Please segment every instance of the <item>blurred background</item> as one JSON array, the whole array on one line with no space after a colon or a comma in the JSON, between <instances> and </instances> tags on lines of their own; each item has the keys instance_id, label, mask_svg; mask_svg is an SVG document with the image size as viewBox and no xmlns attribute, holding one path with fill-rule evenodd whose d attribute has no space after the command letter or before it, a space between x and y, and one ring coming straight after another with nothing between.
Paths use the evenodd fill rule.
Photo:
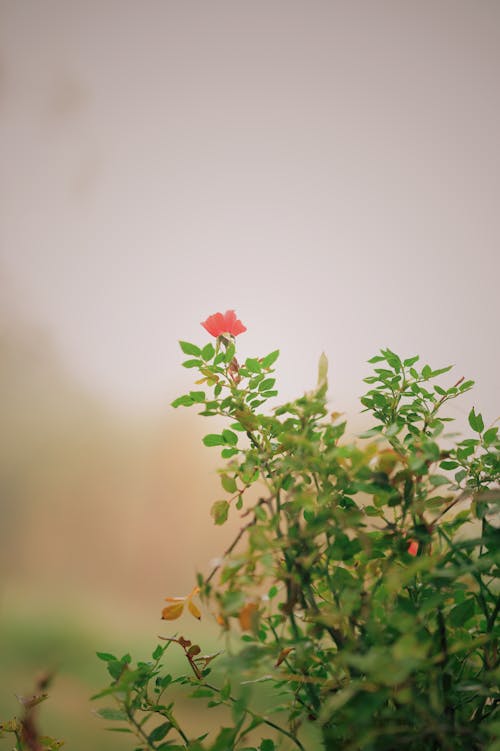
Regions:
<instances>
[{"instance_id":1,"label":"blurred background","mask_svg":"<svg viewBox=\"0 0 500 751\"><path fill-rule=\"evenodd\" d=\"M461 428L473 403L482 411L487 425L498 417L500 180L500 5L493 0L346 1L201 2L164 0L0 0L0 572L0 718L16 712L15 693L29 693L36 675L47 668L58 670L50 702L44 708L44 730L62 736L73 751L123 748L92 715L88 699L106 680L93 652L131 650L145 658L165 628L158 619L165 596L190 592L196 570L206 570L231 538L231 528L213 528L208 508L220 494L216 451L203 448L200 438L214 426L168 404L191 385L192 371L183 371L177 340L208 341L199 322L215 311L234 307L249 330L238 341L241 356L261 356L279 347L278 376L283 401L313 387L321 351L329 357L332 409L348 413L354 433L363 423L358 402L369 357L384 345L437 367L455 363L455 375L476 378L476 389L449 411ZM178 627L203 640L207 626L187 620Z\"/></svg>"}]
</instances>

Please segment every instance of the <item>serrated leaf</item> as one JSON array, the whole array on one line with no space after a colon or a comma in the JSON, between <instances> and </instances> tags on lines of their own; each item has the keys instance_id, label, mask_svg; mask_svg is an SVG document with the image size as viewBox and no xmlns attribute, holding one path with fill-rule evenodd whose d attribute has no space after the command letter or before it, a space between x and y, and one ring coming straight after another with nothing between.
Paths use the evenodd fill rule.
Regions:
<instances>
[{"instance_id":1,"label":"serrated leaf","mask_svg":"<svg viewBox=\"0 0 500 751\"><path fill-rule=\"evenodd\" d=\"M260 382L259 387L258 387L260 392L271 390L274 385L276 381L274 378L266 378Z\"/></svg>"},{"instance_id":2,"label":"serrated leaf","mask_svg":"<svg viewBox=\"0 0 500 751\"><path fill-rule=\"evenodd\" d=\"M280 353L279 349L272 352L263 358L262 357L261 363L262 367L266 369L270 368L274 364L278 358Z\"/></svg>"},{"instance_id":3,"label":"serrated leaf","mask_svg":"<svg viewBox=\"0 0 500 751\"><path fill-rule=\"evenodd\" d=\"M203 365L203 364L202 360L196 359L188 359L182 363L182 366L186 368L190 368L199 367Z\"/></svg>"},{"instance_id":4,"label":"serrated leaf","mask_svg":"<svg viewBox=\"0 0 500 751\"><path fill-rule=\"evenodd\" d=\"M191 343L184 341L179 341L179 344L182 350L185 354L190 355L199 356L201 353L201 348Z\"/></svg>"},{"instance_id":5,"label":"serrated leaf","mask_svg":"<svg viewBox=\"0 0 500 751\"><path fill-rule=\"evenodd\" d=\"M260 373L261 369L261 366L259 362L256 358L247 358L244 365L245 369L253 373Z\"/></svg>"},{"instance_id":6,"label":"serrated leaf","mask_svg":"<svg viewBox=\"0 0 500 751\"><path fill-rule=\"evenodd\" d=\"M211 343L209 343L202 349L201 353L201 357L202 357L204 361L210 361L213 357L215 353L215 349Z\"/></svg>"},{"instance_id":7,"label":"serrated leaf","mask_svg":"<svg viewBox=\"0 0 500 751\"><path fill-rule=\"evenodd\" d=\"M101 660L106 661L118 661L118 658L114 655L110 653L104 652L96 652L96 656Z\"/></svg>"}]
</instances>

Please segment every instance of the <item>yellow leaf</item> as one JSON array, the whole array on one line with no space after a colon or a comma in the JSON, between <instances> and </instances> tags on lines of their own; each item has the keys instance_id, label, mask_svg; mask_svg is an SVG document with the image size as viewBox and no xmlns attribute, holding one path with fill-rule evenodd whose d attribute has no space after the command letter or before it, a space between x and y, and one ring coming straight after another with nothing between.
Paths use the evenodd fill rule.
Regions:
<instances>
[{"instance_id":1,"label":"yellow leaf","mask_svg":"<svg viewBox=\"0 0 500 751\"><path fill-rule=\"evenodd\" d=\"M174 620L180 617L183 611L184 607L184 599L182 601L169 605L162 610L162 619L169 620Z\"/></svg>"},{"instance_id":2,"label":"yellow leaf","mask_svg":"<svg viewBox=\"0 0 500 751\"><path fill-rule=\"evenodd\" d=\"M201 619L201 612L197 606L193 603L191 599L188 599L187 604L189 612L196 618L199 620Z\"/></svg>"},{"instance_id":3,"label":"yellow leaf","mask_svg":"<svg viewBox=\"0 0 500 751\"><path fill-rule=\"evenodd\" d=\"M238 616L239 621L241 629L245 631L253 630L256 626L258 614L258 606L254 603L247 603L240 612Z\"/></svg>"}]
</instances>

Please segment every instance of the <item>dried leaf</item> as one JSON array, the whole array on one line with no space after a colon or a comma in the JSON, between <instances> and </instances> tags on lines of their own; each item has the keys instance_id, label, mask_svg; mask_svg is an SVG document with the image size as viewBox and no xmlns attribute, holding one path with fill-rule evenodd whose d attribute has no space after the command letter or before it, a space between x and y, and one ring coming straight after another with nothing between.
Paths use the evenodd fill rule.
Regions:
<instances>
[{"instance_id":1,"label":"dried leaf","mask_svg":"<svg viewBox=\"0 0 500 751\"><path fill-rule=\"evenodd\" d=\"M246 604L240 612L238 616L239 621L241 629L245 631L253 630L257 622L258 606L254 603L251 602Z\"/></svg>"},{"instance_id":2,"label":"dried leaf","mask_svg":"<svg viewBox=\"0 0 500 751\"><path fill-rule=\"evenodd\" d=\"M197 606L193 603L191 599L188 599L187 604L189 612L197 619L200 620L201 618L201 612Z\"/></svg>"},{"instance_id":3,"label":"dried leaf","mask_svg":"<svg viewBox=\"0 0 500 751\"><path fill-rule=\"evenodd\" d=\"M162 619L169 620L174 620L180 617L183 611L184 607L184 598L180 602L176 602L166 607L162 611Z\"/></svg>"},{"instance_id":4,"label":"dried leaf","mask_svg":"<svg viewBox=\"0 0 500 751\"><path fill-rule=\"evenodd\" d=\"M275 665L275 667L279 667L281 664L286 658L290 652L295 648L291 647L288 647L290 648L284 648L280 653L278 657L278 659Z\"/></svg>"}]
</instances>

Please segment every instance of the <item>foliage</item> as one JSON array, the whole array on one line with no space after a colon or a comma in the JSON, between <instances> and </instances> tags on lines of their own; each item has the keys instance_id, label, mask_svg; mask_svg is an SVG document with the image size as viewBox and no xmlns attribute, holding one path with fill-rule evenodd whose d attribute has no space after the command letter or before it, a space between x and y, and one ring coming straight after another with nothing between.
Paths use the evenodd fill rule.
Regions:
<instances>
[{"instance_id":1,"label":"foliage","mask_svg":"<svg viewBox=\"0 0 500 751\"><path fill-rule=\"evenodd\" d=\"M170 598L162 616L170 621L180 615L186 600L193 615L201 615L192 600L196 594L227 632L237 623L244 633L242 648L222 658L227 679L218 686L208 678L215 655L201 656L201 647L182 637L172 637L154 651L152 662L130 666L128 655L120 660L104 654L113 682L103 693L117 699L118 710L100 710L102 717L127 721L141 738L139 749L249 749L257 729L263 732L258 749L303 748L306 727L316 726L325 749L381 751L398 747L414 751L499 749L498 683L499 531L493 520L499 497L499 443L497 427L485 428L482 416L472 408L468 419L474 436L456 441L445 433L444 405L470 389L474 382L461 379L449 387L435 381L451 369L417 368L418 356L403 360L388 348L370 360L375 372L365 379L371 390L360 400L376 424L355 442L345 440L346 421L327 409L327 361L321 356L317 388L294 401L265 411L266 402L277 395L272 369L279 353L236 361L234 337L223 335L203 347L181 341L181 347L189 357L183 366L200 371L195 389L173 401L173 407L199 407L201 415L226 417L230 423L220 432L205 435L204 445L219 448L226 465L219 475L225 496L215 501L210 512L217 525L238 511L245 522L219 563L186 598ZM164 692L178 684L194 687L193 698L208 700L209 707L231 706L233 722L215 740L189 739L173 717L173 703L163 703ZM167 648L173 644L185 651L187 674L172 678L161 664ZM249 695L249 686L263 682L274 691L263 714L253 707L259 692Z\"/></svg>"},{"instance_id":2,"label":"foliage","mask_svg":"<svg viewBox=\"0 0 500 751\"><path fill-rule=\"evenodd\" d=\"M472 408L468 420L473 436L462 439L446 432L445 404L470 390L474 383L461 378L449 387L449 368L418 367L418 357L403 359L387 348L371 359L374 373L365 379L370 389L360 401L374 421L373 427L355 440L347 440L344 416L327 410L327 358L320 358L317 388L292 402L269 407L277 394L273 369L279 350L260 358L236 359L235 336L244 326L227 333L219 329L237 321L233 310L216 319L215 343L202 346L183 341L184 366L200 373L194 389L174 400L173 407L197 407L202 416L226 419L225 427L204 437L203 444L219 449L226 464L220 471L221 497L212 504L211 515L217 526L239 513L241 528L215 567L206 575L200 574L192 591L184 597L168 597L161 617L170 623L187 611L192 618L213 617L230 639L227 653L203 653L202 647L183 635L164 636L148 661L133 663L131 656L99 653L112 681L93 698L107 701L96 713L116 731L137 738L136 751L186 749L193 751L274 751L278 749L311 749L313 734L322 748L346 751L438 751L500 751L498 636L500 536L494 513L498 505L500 472L498 427L485 425L482 415ZM191 737L179 720L178 704L187 694L220 714L220 731ZM184 656L186 669L176 676L169 658L174 649Z\"/></svg>"}]
</instances>

